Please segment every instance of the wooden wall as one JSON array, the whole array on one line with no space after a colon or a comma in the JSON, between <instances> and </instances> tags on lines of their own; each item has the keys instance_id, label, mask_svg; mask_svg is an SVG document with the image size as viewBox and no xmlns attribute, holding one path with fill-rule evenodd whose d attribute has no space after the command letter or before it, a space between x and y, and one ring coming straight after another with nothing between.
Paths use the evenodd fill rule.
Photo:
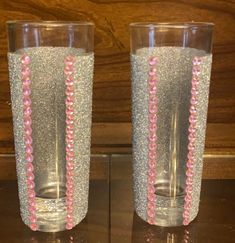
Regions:
<instances>
[{"instance_id":1,"label":"wooden wall","mask_svg":"<svg viewBox=\"0 0 235 243\"><path fill-rule=\"evenodd\" d=\"M0 154L14 154L13 144L12 123L7 66L6 56L7 50L7 39L5 25L6 20L62 20L73 21L84 20L94 22L96 26L95 33L95 68L93 114L93 131L92 136L93 152L130 152L131 141L130 122L131 107L130 92L129 33L128 23L142 21L168 22L173 21L179 22L190 21L215 22L214 39L214 56L210 94L206 148L206 153L221 156L235 156L235 138L235 0L153 0L149 1L135 0L50 0L0 0L0 7L0 125Z\"/></svg>"}]
</instances>

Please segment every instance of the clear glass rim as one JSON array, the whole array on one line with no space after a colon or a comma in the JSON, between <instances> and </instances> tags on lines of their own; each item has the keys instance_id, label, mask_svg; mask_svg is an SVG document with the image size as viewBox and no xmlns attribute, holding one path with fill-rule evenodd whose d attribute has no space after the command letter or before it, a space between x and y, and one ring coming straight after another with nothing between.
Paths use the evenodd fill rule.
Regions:
<instances>
[{"instance_id":1,"label":"clear glass rim","mask_svg":"<svg viewBox=\"0 0 235 243\"><path fill-rule=\"evenodd\" d=\"M18 20L10 20L12 21L7 21L6 24L8 27L12 27L19 26L24 28L25 27L65 27L82 26L94 26L94 23L90 22L82 21L36 21Z\"/></svg>"},{"instance_id":2,"label":"clear glass rim","mask_svg":"<svg viewBox=\"0 0 235 243\"><path fill-rule=\"evenodd\" d=\"M195 28L212 28L214 27L214 23L208 22L137 22L129 24L130 28L167 28L178 28L182 29Z\"/></svg>"}]
</instances>

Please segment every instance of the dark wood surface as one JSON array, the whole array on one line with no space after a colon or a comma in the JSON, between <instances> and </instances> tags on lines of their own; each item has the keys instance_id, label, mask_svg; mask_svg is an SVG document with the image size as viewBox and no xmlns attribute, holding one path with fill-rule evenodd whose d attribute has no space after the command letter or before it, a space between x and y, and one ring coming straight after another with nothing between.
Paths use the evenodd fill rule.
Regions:
<instances>
[{"instance_id":1,"label":"dark wood surface","mask_svg":"<svg viewBox=\"0 0 235 243\"><path fill-rule=\"evenodd\" d=\"M117 123L130 122L131 104L129 49L129 23L140 21L155 21L159 22L178 21L206 21L215 23L214 42L214 55L209 105L208 122L213 127L212 132L208 133L207 147L214 148L219 148L226 146L225 153L233 148L235 133L229 128L225 129L229 136L224 145L216 142L216 131L224 132L224 123L227 128L231 125L234 129L235 119L235 34L234 28L235 24L235 2L231 0L153 0L149 1L135 0L86 0L82 1L72 0L49 1L45 0L0 0L0 7L0 124L0 153L13 153L13 145L12 122L10 107L10 99L6 56L7 50L7 40L5 24L7 20L21 19L34 20L68 20L72 21L85 20L94 22L96 26L95 33L95 73L94 78L93 121L97 129L94 133L103 134L100 151L104 153L104 146L108 143L110 138L108 133L109 125L106 130L106 122ZM117 150L121 152L126 151L126 141ZM113 153L112 146L108 146L107 150ZM118 130L124 136L125 130ZM101 142L94 138L94 143ZM101 126L105 127L104 132Z\"/></svg>"},{"instance_id":2,"label":"dark wood surface","mask_svg":"<svg viewBox=\"0 0 235 243\"><path fill-rule=\"evenodd\" d=\"M134 213L133 204L132 183L131 160L124 156L114 156L111 161L111 199L110 203L111 207L111 243L118 243L172 243L233 243L235 238L235 219L234 215L235 207L235 180L202 180L202 186L200 208L197 218L187 227L165 227L151 226L142 220Z\"/></svg>"},{"instance_id":3,"label":"dark wood surface","mask_svg":"<svg viewBox=\"0 0 235 243\"><path fill-rule=\"evenodd\" d=\"M230 243L234 242L235 234L235 220L234 216L235 206L235 180L203 180L202 187L200 210L197 219L187 227L182 227L166 228L149 225L140 219L133 211L132 178L131 163L130 156L124 155L105 156L97 155L92 157L91 166L90 188L89 203L89 210L85 219L77 226L73 230L55 233L50 233L34 232L28 229L21 220L19 213L19 203L17 193L17 182L14 180L0 180L0 242L3 243L106 243L145 243Z\"/></svg>"}]
</instances>

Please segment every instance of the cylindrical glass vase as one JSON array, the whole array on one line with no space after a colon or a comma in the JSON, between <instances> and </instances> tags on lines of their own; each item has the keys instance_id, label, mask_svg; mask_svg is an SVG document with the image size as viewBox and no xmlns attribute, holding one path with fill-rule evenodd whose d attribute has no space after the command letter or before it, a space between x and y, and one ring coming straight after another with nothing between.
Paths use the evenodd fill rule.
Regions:
<instances>
[{"instance_id":1,"label":"cylindrical glass vase","mask_svg":"<svg viewBox=\"0 0 235 243\"><path fill-rule=\"evenodd\" d=\"M92 85L94 56L93 51L93 24L84 22L32 22L12 21L7 23L9 47L8 58L12 105L17 173L21 215L24 223L34 230L49 232L54 232L72 228L84 218L87 212L88 203L90 149L90 138L92 99Z\"/></svg>"},{"instance_id":2,"label":"cylindrical glass vase","mask_svg":"<svg viewBox=\"0 0 235 243\"><path fill-rule=\"evenodd\" d=\"M134 186L135 208L138 215L150 224L165 226L187 225L197 216L199 204L206 125L210 77L212 58L211 52L213 24L209 23L195 23L135 23L130 25L131 35L132 90L133 151Z\"/></svg>"}]
</instances>

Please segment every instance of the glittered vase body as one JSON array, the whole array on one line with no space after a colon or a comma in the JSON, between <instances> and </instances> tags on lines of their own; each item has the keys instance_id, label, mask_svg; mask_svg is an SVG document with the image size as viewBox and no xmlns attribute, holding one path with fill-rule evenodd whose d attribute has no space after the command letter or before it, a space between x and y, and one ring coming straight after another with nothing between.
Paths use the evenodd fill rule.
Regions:
<instances>
[{"instance_id":1,"label":"glittered vase body","mask_svg":"<svg viewBox=\"0 0 235 243\"><path fill-rule=\"evenodd\" d=\"M132 51L131 55L132 69L132 110L133 132L133 161L135 209L138 215L150 224L165 226L187 225L195 218L198 212L200 195L203 156L205 137L210 76L212 57L211 52L212 24L197 23L181 24L144 24L138 23L131 25L131 41Z\"/></svg>"},{"instance_id":2,"label":"glittered vase body","mask_svg":"<svg viewBox=\"0 0 235 243\"><path fill-rule=\"evenodd\" d=\"M87 212L88 202L89 175L92 92L93 62L93 25L88 23L75 23L43 22L38 23L28 22L8 22L9 46L8 60L9 66L9 75L11 92L17 172L21 215L24 223L34 230L54 232L72 228L84 218Z\"/></svg>"}]
</instances>

